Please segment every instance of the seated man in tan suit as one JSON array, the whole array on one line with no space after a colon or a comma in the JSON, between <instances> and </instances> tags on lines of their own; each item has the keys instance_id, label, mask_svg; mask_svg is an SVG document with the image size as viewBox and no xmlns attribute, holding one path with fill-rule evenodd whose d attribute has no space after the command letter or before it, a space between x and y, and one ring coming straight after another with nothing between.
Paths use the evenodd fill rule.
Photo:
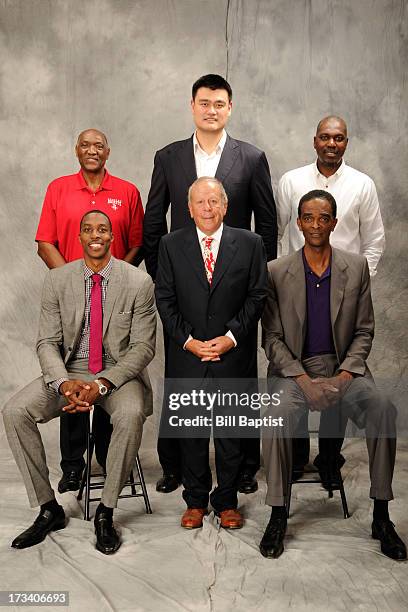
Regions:
<instances>
[{"instance_id":1,"label":"seated man in tan suit","mask_svg":"<svg viewBox=\"0 0 408 612\"><path fill-rule=\"evenodd\" d=\"M329 237L336 225L336 201L329 192L314 190L300 198L297 224L305 239L305 247L292 254L269 263L269 292L262 320L263 330L263 345L269 362L268 373L272 388L279 391L282 403L275 409L285 422L284 431L264 431L263 450L268 487L266 501L272 508L272 515L260 545L260 551L265 557L276 558L282 554L287 519L285 506L287 499L289 474L292 468L292 438L301 417L307 409L320 411L327 410L330 416L332 440L327 440L327 455L330 456L330 442L335 445L343 436L348 417L361 429L365 428L369 459L371 483L370 496L374 501L372 536L380 541L382 552L395 560L407 559L406 547L395 531L388 514L388 500L393 499L392 482L396 448L395 429L396 410L392 403L376 389L366 362L371 349L374 332L374 316L371 298L369 271L365 257L330 247Z\"/></svg>"},{"instance_id":2,"label":"seated man in tan suit","mask_svg":"<svg viewBox=\"0 0 408 612\"><path fill-rule=\"evenodd\" d=\"M40 506L40 512L33 525L17 537L11 545L15 548L26 548L42 542L49 531L65 528L65 511L57 502L49 480L44 448L37 424L46 422L62 414L90 411L97 402L110 415L113 431L107 459L107 474L101 500L95 514L96 548L104 554L112 554L120 547L120 539L113 525L113 513L119 494L131 471L140 445L144 420L152 411L151 387L145 368L154 356L156 323L152 281L147 274L125 262L111 257L110 245L114 238L109 217L101 211L93 210L83 216L79 229L84 258L48 271L43 289L37 351L43 375L28 385L6 403L3 414L8 441L24 480L31 506Z\"/></svg>"}]
</instances>

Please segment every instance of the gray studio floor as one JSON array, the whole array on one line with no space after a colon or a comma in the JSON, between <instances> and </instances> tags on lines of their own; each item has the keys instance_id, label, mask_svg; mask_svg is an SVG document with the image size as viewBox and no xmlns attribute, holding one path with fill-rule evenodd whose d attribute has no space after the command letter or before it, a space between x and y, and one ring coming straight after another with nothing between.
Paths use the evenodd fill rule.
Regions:
<instances>
[{"instance_id":1,"label":"gray studio floor","mask_svg":"<svg viewBox=\"0 0 408 612\"><path fill-rule=\"evenodd\" d=\"M298 485L293 489L292 510L283 556L278 560L266 560L259 554L258 545L270 513L264 505L265 485L263 471L259 473L260 488L256 494L240 497L240 507L245 517L245 527L241 530L230 532L221 529L212 514L206 519L203 529L186 532L179 525L184 506L180 489L168 495L156 493L154 484L160 472L155 450L155 418L151 417L146 425L140 454L153 510L153 515L145 515L142 499L121 499L114 519L121 532L123 543L119 552L110 558L94 550L93 524L82 520L81 508L73 492L58 497L69 517L68 528L50 535L41 545L22 551L11 549L9 545L14 536L29 525L37 513L29 509L24 488L0 424L0 488L0 590L65 590L70 592L70 609L77 611L148 611L161 612L196 611L300 610L305 611L379 610L400 612L408 608L408 563L396 563L380 554L378 543L370 538L371 506L368 496L369 481L365 444L360 440L348 440L344 451L347 461L343 471L351 518L344 521L338 492L331 501L319 485ZM391 505L391 515L401 536L408 542L406 467L408 463L408 445L406 441L399 444L394 484L395 501ZM46 446L52 482L55 486L59 478L58 422L41 426ZM159 355L151 367L153 377L159 377L162 364Z\"/></svg>"}]
</instances>

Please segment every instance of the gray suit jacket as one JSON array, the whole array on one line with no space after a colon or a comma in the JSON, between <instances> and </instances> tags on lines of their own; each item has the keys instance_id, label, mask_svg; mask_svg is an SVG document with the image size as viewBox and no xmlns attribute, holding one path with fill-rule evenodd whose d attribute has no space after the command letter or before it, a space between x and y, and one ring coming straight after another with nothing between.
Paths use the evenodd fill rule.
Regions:
<instances>
[{"instance_id":1,"label":"gray suit jacket","mask_svg":"<svg viewBox=\"0 0 408 612\"><path fill-rule=\"evenodd\" d=\"M145 369L155 354L156 314L154 302L153 285L149 275L125 262L113 258L113 264L106 295L103 316L103 346L116 364L103 373L117 388L135 378L139 379L146 391L145 399L150 405L145 407L147 413L151 413L151 389L149 378ZM61 378L68 378L67 369L80 337L85 307L85 290L82 260L77 260L58 268L49 270L45 279L42 296L37 352L45 384Z\"/></svg>"},{"instance_id":2,"label":"gray suit jacket","mask_svg":"<svg viewBox=\"0 0 408 612\"><path fill-rule=\"evenodd\" d=\"M262 319L263 333L263 345L269 362L268 375L276 375L284 377L297 376L305 373L301 360L306 331L306 286L301 249L295 253L268 263L269 288L267 300ZM370 374L366 362L371 349L374 332L374 315L371 297L368 265L365 257L333 248L332 253L330 302L332 331L339 368L360 375Z\"/></svg>"}]
</instances>

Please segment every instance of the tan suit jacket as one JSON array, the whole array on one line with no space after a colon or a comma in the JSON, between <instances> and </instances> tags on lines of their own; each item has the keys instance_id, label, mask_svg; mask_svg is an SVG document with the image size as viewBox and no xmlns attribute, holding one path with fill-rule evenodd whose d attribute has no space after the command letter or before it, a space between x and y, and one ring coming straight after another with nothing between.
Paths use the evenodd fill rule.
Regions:
<instances>
[{"instance_id":1,"label":"tan suit jacket","mask_svg":"<svg viewBox=\"0 0 408 612\"><path fill-rule=\"evenodd\" d=\"M156 316L154 301L153 284L149 275L127 263L113 258L113 264L107 290L103 316L103 346L116 365L104 371L104 376L118 388L130 380L137 378L143 384L145 392L145 413L150 414L152 410L152 398L150 382L145 368L152 359L155 351ZM37 350L45 384L61 378L68 378L69 363L73 356L80 337L85 309L85 289L83 269L83 260L78 260L48 271L43 288Z\"/></svg>"},{"instance_id":2,"label":"tan suit jacket","mask_svg":"<svg viewBox=\"0 0 408 612\"><path fill-rule=\"evenodd\" d=\"M298 376L305 373L302 363L302 353L306 332L306 283L301 249L290 255L268 263L269 286L266 304L262 319L263 333L263 346L269 361L268 374L284 377ZM374 332L374 316L370 288L370 281L368 265L365 257L332 248L330 303L332 332L339 368L360 375L370 375L366 362L371 349Z\"/></svg>"}]
</instances>

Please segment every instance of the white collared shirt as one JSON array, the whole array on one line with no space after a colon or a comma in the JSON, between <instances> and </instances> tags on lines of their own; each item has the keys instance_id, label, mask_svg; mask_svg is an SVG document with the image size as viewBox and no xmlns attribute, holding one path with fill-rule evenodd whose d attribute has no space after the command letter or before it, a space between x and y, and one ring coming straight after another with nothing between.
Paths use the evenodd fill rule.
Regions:
<instances>
[{"instance_id":1,"label":"white collared shirt","mask_svg":"<svg viewBox=\"0 0 408 612\"><path fill-rule=\"evenodd\" d=\"M196 131L193 136L193 146L197 177L198 178L204 176L215 177L219 162L226 142L227 135L224 129L221 138L218 143L215 150L211 154L207 154L201 147L197 139Z\"/></svg>"},{"instance_id":2,"label":"white collared shirt","mask_svg":"<svg viewBox=\"0 0 408 612\"><path fill-rule=\"evenodd\" d=\"M297 211L300 198L306 193L315 189L322 189L331 193L335 198L337 205L337 225L330 239L332 246L348 251L364 255L367 259L371 276L375 276L377 266L385 247L384 229L375 184L369 176L347 165L343 160L337 172L330 177L326 177L319 172L316 162L309 165L286 172L279 181L277 201L278 225L278 256L299 250L304 245L304 238L297 226ZM283 239L285 231L288 248Z\"/></svg>"},{"instance_id":3,"label":"white collared shirt","mask_svg":"<svg viewBox=\"0 0 408 612\"><path fill-rule=\"evenodd\" d=\"M196 226L196 229L201 250L203 258L204 260L204 238L211 237L213 240L211 244L211 250L214 256L214 260L216 261L218 254L220 243L222 237L223 227L223 222L214 234L208 236L203 232Z\"/></svg>"}]
</instances>

